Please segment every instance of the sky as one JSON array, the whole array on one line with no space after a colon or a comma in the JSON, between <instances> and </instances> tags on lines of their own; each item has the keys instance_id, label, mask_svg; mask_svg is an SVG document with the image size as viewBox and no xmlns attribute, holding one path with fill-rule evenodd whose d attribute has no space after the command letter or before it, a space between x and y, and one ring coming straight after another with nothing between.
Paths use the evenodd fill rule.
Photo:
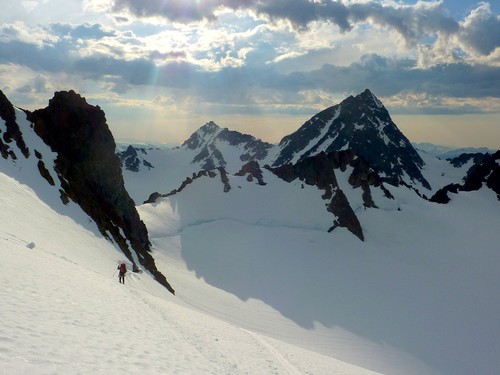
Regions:
<instances>
[{"instance_id":1,"label":"sky","mask_svg":"<svg viewBox=\"0 0 500 375\"><path fill-rule=\"evenodd\" d=\"M45 107L55 91L72 89L83 95L89 103L100 106L106 113L107 122L117 141L132 142L181 143L193 132L208 121L214 121L220 126L250 134L269 142L276 142L297 129L316 113L368 88L384 103L396 124L411 141L461 147L466 146L500 148L500 19L498 2L455 1L333 0L38 0L2 0L5 11L0 13L0 88L15 105L31 110Z\"/></svg>"}]
</instances>

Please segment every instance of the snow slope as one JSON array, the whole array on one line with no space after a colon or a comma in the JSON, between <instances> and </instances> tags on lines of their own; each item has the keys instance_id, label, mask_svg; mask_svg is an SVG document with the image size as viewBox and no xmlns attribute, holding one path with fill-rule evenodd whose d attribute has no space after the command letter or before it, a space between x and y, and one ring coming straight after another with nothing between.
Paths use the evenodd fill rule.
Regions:
<instances>
[{"instance_id":1,"label":"snow slope","mask_svg":"<svg viewBox=\"0 0 500 375\"><path fill-rule=\"evenodd\" d=\"M39 199L31 188L0 172L0 255L2 263L0 299L0 374L121 374L130 372L148 374L306 374L372 374L372 372L270 337L246 327L242 327L197 311L169 293L146 274L128 274L125 285L118 284L115 271L117 262L122 259L121 253L105 240L67 216L61 215ZM191 274L185 269L174 269L179 263L169 265L174 280L182 284L182 277ZM189 283L199 294L205 292L206 284L192 276ZM213 289L214 296L221 292Z\"/></svg>"}]
</instances>

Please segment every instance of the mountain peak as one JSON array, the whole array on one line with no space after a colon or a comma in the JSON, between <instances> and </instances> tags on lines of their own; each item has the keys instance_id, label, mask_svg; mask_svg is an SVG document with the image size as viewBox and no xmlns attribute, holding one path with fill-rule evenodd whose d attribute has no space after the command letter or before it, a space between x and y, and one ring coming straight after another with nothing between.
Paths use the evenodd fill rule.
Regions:
<instances>
[{"instance_id":1,"label":"mountain peak","mask_svg":"<svg viewBox=\"0 0 500 375\"><path fill-rule=\"evenodd\" d=\"M189 137L189 138L181 145L193 150L198 148L202 145L207 143L211 139L219 133L221 129L215 122L211 121L202 126Z\"/></svg>"},{"instance_id":2,"label":"mountain peak","mask_svg":"<svg viewBox=\"0 0 500 375\"><path fill-rule=\"evenodd\" d=\"M220 129L220 127L213 121L209 121L209 122L202 126L201 129L204 129L214 131Z\"/></svg>"},{"instance_id":3,"label":"mountain peak","mask_svg":"<svg viewBox=\"0 0 500 375\"><path fill-rule=\"evenodd\" d=\"M384 107L381 101L367 88L366 90L357 96L362 99L366 104L370 106L374 105L377 108L384 108Z\"/></svg>"},{"instance_id":4,"label":"mountain peak","mask_svg":"<svg viewBox=\"0 0 500 375\"><path fill-rule=\"evenodd\" d=\"M220 127L212 121L210 121L201 127L188 138L181 147L197 152L196 156L193 159L193 163L199 163L202 169L213 169L219 167L224 167L228 164L225 159L223 150L229 147L237 149L240 161L258 160L262 160L267 157L269 150L274 146L250 135Z\"/></svg>"},{"instance_id":5,"label":"mountain peak","mask_svg":"<svg viewBox=\"0 0 500 375\"><path fill-rule=\"evenodd\" d=\"M217 135L222 129L221 127L217 125L214 121L210 121L203 125L195 132L204 137Z\"/></svg>"},{"instance_id":6,"label":"mountain peak","mask_svg":"<svg viewBox=\"0 0 500 375\"><path fill-rule=\"evenodd\" d=\"M340 151L350 149L370 163L375 170L389 182L396 184L403 182L410 183L417 181L426 188L431 188L420 171L424 163L409 141L399 130L382 103L370 90L366 90L356 96L350 96L338 104L324 110L314 116L295 132L283 138L280 144L281 151L272 166L278 166L287 163L293 163L322 152Z\"/></svg>"}]
</instances>

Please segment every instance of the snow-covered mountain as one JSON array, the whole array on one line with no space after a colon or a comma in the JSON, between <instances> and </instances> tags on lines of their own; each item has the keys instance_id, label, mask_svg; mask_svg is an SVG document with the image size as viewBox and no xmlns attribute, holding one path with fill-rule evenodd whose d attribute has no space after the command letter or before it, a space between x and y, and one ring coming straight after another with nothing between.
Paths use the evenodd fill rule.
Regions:
<instances>
[{"instance_id":1,"label":"snow-covered mountain","mask_svg":"<svg viewBox=\"0 0 500 375\"><path fill-rule=\"evenodd\" d=\"M449 162L439 163L433 152L428 152L430 145L421 145L423 149L416 149L400 131L381 102L369 89L358 95L350 97L338 104L324 110L315 115L292 134L284 137L278 145L271 145L249 135L221 128L212 121L204 125L179 147L168 148L122 145L118 155L122 161L126 183L130 180L129 191L136 202L144 202L152 192L168 193L178 188L187 177L191 177L201 170L208 170L223 167L229 175L236 173L249 161L257 161L261 167L269 165L275 168L289 164L293 165L307 158L323 153L329 153L349 150L365 162L378 176L382 182L410 187L426 198L430 198L437 190L450 183L448 174L461 174L455 182L460 182L468 172L452 161L465 152L447 150L448 155L454 155ZM441 165L442 180L428 175L427 169L433 170L433 165ZM141 188L138 179L146 178L149 183ZM449 163L453 164L455 171L448 171ZM429 167L425 160L429 160Z\"/></svg>"},{"instance_id":2,"label":"snow-covered mountain","mask_svg":"<svg viewBox=\"0 0 500 375\"><path fill-rule=\"evenodd\" d=\"M148 148L129 146L118 154L122 161L127 187L136 201L152 203L158 199L180 193L187 186L217 176L223 190L228 193L232 186L229 176L247 176L253 181L257 172L261 177L256 180L262 186L266 185L266 178L262 176L262 168L271 171L286 184L296 181L302 186L307 185L315 186L328 214L322 226L330 232L343 226L360 239L364 239L363 224L357 216L361 210L388 207L398 208L398 203L386 187L387 184L409 188L424 198L443 203L441 190L446 186L462 183L472 167L481 163L483 154L479 154L475 157L465 155L445 162L424 152L418 152L396 126L385 108L372 92L366 90L357 96L352 96L314 116L296 131L273 146L247 135L221 128L212 122L205 124L177 149ZM494 173L492 179L498 179Z\"/></svg>"},{"instance_id":3,"label":"snow-covered mountain","mask_svg":"<svg viewBox=\"0 0 500 375\"><path fill-rule=\"evenodd\" d=\"M29 181L30 187L43 192L52 203L54 195L59 197L54 208L62 212L68 212L67 206L77 205L76 211L82 210L100 233L118 246L132 264L135 271L139 271L140 265L153 274L155 278L172 292L174 292L164 275L157 270L154 260L150 253L150 244L147 229L138 214L133 201L125 188L119 159L115 154L115 145L113 137L106 123L104 112L98 107L88 104L85 99L73 91L56 93L46 108L30 112L15 108L1 91L0 94L0 115L2 122L3 143L0 140L0 151L3 158L1 170L13 171L8 175L14 175L22 181Z\"/></svg>"},{"instance_id":4,"label":"snow-covered mountain","mask_svg":"<svg viewBox=\"0 0 500 375\"><path fill-rule=\"evenodd\" d=\"M364 92L354 97L350 96L339 104L331 107L315 115L295 132L283 138L280 144L280 153L272 165L277 166L287 163L299 161L308 156L314 155L322 151L327 152L350 149L370 163L373 169L388 180L392 180L393 184L400 182L412 183L419 182L424 188L431 188L421 173L423 162L409 141L399 130L392 120L388 112L380 100L367 88Z\"/></svg>"},{"instance_id":5,"label":"snow-covered mountain","mask_svg":"<svg viewBox=\"0 0 500 375\"><path fill-rule=\"evenodd\" d=\"M223 155L227 155L230 164L234 159L244 162L254 160L262 161L269 157L269 151L273 149L273 145L262 141L249 135L230 130L226 128L222 129L212 121L203 126L191 135L191 137L182 144L181 148L194 151L196 154L193 159L192 163L197 163L205 170L214 169L218 167L225 167L229 164Z\"/></svg>"},{"instance_id":6,"label":"snow-covered mountain","mask_svg":"<svg viewBox=\"0 0 500 375\"><path fill-rule=\"evenodd\" d=\"M200 170L214 169L218 167L229 168L229 172L235 172L244 163L252 160L257 161L263 165L268 163L275 167L290 163L295 163L309 156L313 156L321 152L328 153L332 151L352 150L368 162L385 179L394 183L403 181L413 185L416 181L426 188L430 187L420 171L424 163L408 139L401 133L380 101L369 89L354 97L352 96L312 117L295 132L283 138L278 145L272 145L255 138L253 136L221 128L213 122L207 123L189 137L178 150L185 154L190 154L190 162ZM146 155L135 155L134 162L130 161L125 164L134 169L146 161L145 168L151 168ZM121 154L121 158L129 158L133 155Z\"/></svg>"},{"instance_id":7,"label":"snow-covered mountain","mask_svg":"<svg viewBox=\"0 0 500 375\"><path fill-rule=\"evenodd\" d=\"M332 107L345 119L333 127L336 119L318 114L289 137L298 145L298 133L307 134L302 147L290 148L291 140L272 146L255 139L208 123L178 148L122 145L117 151L123 166L112 155L116 149L104 121L95 121L104 114L74 93L53 99L46 109L27 113L0 99L0 154L0 254L4 263L0 293L0 370L9 374L84 373L118 374L127 371L155 374L175 373L382 374L494 374L499 367L500 303L497 297L500 232L499 173L499 155L463 156L450 162L420 151L412 164L401 160L413 153L396 134L376 97L368 91ZM129 249L135 249L131 226L146 229L149 253L158 273L167 275L176 291L175 297L155 281L156 275L147 269L136 249L126 263L146 272L129 273L124 287L113 276L117 261L125 258L121 243L98 223L106 218L108 225L115 225ZM394 166L374 165L369 156L343 143L338 149L322 149L310 121L315 121L325 136L322 146L366 129L372 144L389 147L380 151ZM460 186L455 193L447 191L449 202L445 205L426 200L452 183ZM364 115L344 108L361 108L371 101L373 108ZM130 210L130 196L136 203L137 222ZM115 187L115 194L98 204ZM92 211L98 206L111 215ZM410 175L413 165L421 175ZM350 115L357 125L347 122Z\"/></svg>"}]
</instances>

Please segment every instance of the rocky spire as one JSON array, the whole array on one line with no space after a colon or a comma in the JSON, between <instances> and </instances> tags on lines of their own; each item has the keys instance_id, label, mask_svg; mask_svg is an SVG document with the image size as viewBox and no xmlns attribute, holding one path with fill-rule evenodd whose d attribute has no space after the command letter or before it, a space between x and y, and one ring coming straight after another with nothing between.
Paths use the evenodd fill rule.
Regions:
<instances>
[{"instance_id":1,"label":"rocky spire","mask_svg":"<svg viewBox=\"0 0 500 375\"><path fill-rule=\"evenodd\" d=\"M66 196L75 202L95 221L103 235L116 242L137 270L137 261L146 269L151 272L156 280L175 293L163 274L157 269L153 258L150 253L150 243L146 227L139 217L133 201L125 190L120 161L115 154L115 142L106 122L105 114L99 107L88 104L84 98L72 91L64 92L56 92L46 108L34 111L27 117L34 125L35 131L52 150L58 154L54 165Z\"/></svg>"}]
</instances>

